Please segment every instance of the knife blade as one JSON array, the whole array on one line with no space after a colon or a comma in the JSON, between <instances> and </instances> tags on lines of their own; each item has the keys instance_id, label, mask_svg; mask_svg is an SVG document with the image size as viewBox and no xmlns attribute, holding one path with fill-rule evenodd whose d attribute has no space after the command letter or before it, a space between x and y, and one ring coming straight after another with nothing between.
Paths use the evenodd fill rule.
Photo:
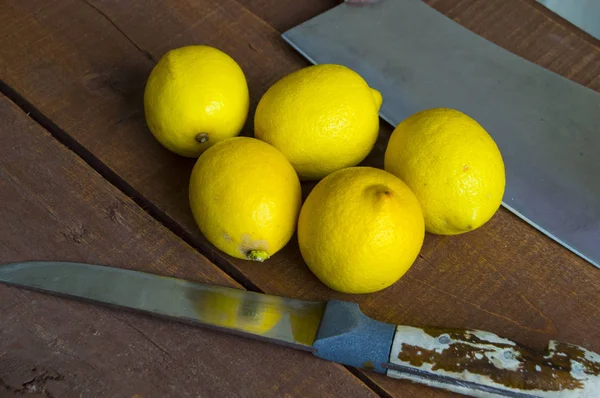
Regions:
<instances>
[{"instance_id":1,"label":"knife blade","mask_svg":"<svg viewBox=\"0 0 600 398\"><path fill-rule=\"evenodd\" d=\"M551 340L546 352L538 352L505 338L480 330L433 327L422 328L384 323L368 317L362 313L356 303L333 300L322 302L286 298L232 288L198 283L180 279L102 265L53 261L30 261L0 265L0 282L14 286L144 313L223 331L307 351L322 359L471 396L480 397L600 397L600 355L575 345Z\"/></svg>"}]
</instances>

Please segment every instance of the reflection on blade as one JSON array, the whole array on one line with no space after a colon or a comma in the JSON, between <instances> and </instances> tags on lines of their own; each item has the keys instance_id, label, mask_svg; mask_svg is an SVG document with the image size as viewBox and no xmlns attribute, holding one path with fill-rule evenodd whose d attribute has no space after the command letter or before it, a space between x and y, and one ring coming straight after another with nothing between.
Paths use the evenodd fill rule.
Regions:
<instances>
[{"instance_id":1,"label":"reflection on blade","mask_svg":"<svg viewBox=\"0 0 600 398\"><path fill-rule=\"evenodd\" d=\"M40 290L51 293L75 297L195 323L227 329L232 332L241 333L304 349L311 350L326 303L283 298L236 289L202 284L140 272L89 264L61 262L25 262L0 266L0 282Z\"/></svg>"}]
</instances>

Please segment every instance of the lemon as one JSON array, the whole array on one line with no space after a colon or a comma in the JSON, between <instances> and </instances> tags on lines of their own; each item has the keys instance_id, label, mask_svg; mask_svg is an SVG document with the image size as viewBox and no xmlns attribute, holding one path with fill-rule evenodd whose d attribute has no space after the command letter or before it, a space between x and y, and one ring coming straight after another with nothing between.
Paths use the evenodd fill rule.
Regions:
<instances>
[{"instance_id":1,"label":"lemon","mask_svg":"<svg viewBox=\"0 0 600 398\"><path fill-rule=\"evenodd\" d=\"M258 297L254 300L243 297L243 292L222 293L212 292L208 295L204 295L200 291L195 302L195 307L202 320L213 325L227 328L231 328L251 333L260 334L264 334L273 328L283 316L283 307L281 301L277 298L263 297Z\"/></svg>"},{"instance_id":2,"label":"lemon","mask_svg":"<svg viewBox=\"0 0 600 398\"><path fill-rule=\"evenodd\" d=\"M224 139L239 135L246 121L249 107L249 92L245 76L241 68L230 56L218 49L202 45L192 45L171 50L164 54L149 75L144 94L144 105L147 124L154 137L165 147L173 152L186 157L197 157L209 147Z\"/></svg>"},{"instance_id":3,"label":"lemon","mask_svg":"<svg viewBox=\"0 0 600 398\"><path fill-rule=\"evenodd\" d=\"M254 121L255 137L265 141L276 147L289 159L302 180L318 180L334 171L360 163L372 149L377 138L379 125L378 112L382 102L381 94L377 90L370 88L361 76L345 66L332 64L321 64L307 67L286 75L269 88L258 103Z\"/></svg>"},{"instance_id":4,"label":"lemon","mask_svg":"<svg viewBox=\"0 0 600 398\"><path fill-rule=\"evenodd\" d=\"M424 220L418 200L408 186L395 176L383 170L369 167L351 167L334 172L320 181L308 196L301 209L298 225L298 242L303 259L317 278L333 290L346 293L370 293L389 287L405 274L414 262L422 246L424 238Z\"/></svg>"},{"instance_id":5,"label":"lemon","mask_svg":"<svg viewBox=\"0 0 600 398\"><path fill-rule=\"evenodd\" d=\"M418 112L401 122L392 133L385 153L384 168L404 181L413 191L420 201L424 214L426 230L432 233L444 235L455 235L476 229L488 221L501 205L505 187L505 170L502 156L495 142L482 126L469 116L457 110L442 108L435 108Z\"/></svg>"},{"instance_id":6,"label":"lemon","mask_svg":"<svg viewBox=\"0 0 600 398\"><path fill-rule=\"evenodd\" d=\"M213 145L198 158L191 174L189 190L189 199L192 213L202 233L214 246L233 257L258 261L264 261L282 248L289 240L294 233L301 204L301 189L298 177L288 160L272 146L254 138L241 136L231 138Z\"/></svg>"}]
</instances>

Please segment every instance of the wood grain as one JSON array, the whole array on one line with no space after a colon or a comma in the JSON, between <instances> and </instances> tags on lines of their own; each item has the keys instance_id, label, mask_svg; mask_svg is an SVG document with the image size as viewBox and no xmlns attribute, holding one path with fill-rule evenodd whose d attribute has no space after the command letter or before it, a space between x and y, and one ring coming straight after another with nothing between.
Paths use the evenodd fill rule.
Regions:
<instances>
[{"instance_id":1,"label":"wood grain","mask_svg":"<svg viewBox=\"0 0 600 398\"><path fill-rule=\"evenodd\" d=\"M280 253L264 264L249 263L222 256L199 235L187 206L187 180L194 161L173 156L155 142L144 125L141 98L144 82L154 61L170 48L193 43L215 44L232 55L245 70L251 88L252 110L263 92L281 76L309 64L283 43L275 27L292 26L304 19L303 2L286 2L288 9L275 12L278 1L253 2L252 12L231 1L175 1L166 6L163 2L151 1L140 4L106 1L70 1L42 3L30 1L11 2L8 11L2 14L0 71L2 79L115 172L191 236L194 244L210 257L221 258L219 264L233 267L264 291L275 294L316 299L340 298L359 302L367 315L395 324L428 325L484 329L540 349L551 339L565 340L600 352L600 333L596 321L600 315L600 271L502 209L485 227L459 237L427 236L421 256L405 277L391 288L373 295L349 296L329 291L312 275L301 259L295 239ZM518 0L502 1L433 0L428 3L475 32L528 59L595 90L600 90L600 50L527 2ZM446 394L364 372L392 396L445 396ZM380 139L365 164L380 166L391 127L382 122ZM251 134L251 116L243 134ZM266 22L258 17L273 18Z\"/></svg>"},{"instance_id":2,"label":"wood grain","mask_svg":"<svg viewBox=\"0 0 600 398\"><path fill-rule=\"evenodd\" d=\"M0 285L0 396L26 394L51 397L131 397L138 393L141 397L233 396L335 396L374 397L373 392L340 365L318 360L308 353L204 329L19 289ZM3 95L0 99L0 115L3 121L0 133L3 154L0 161L0 263L39 259L81 261L140 270L225 286L240 287L219 269L153 219L31 120Z\"/></svg>"},{"instance_id":3,"label":"wood grain","mask_svg":"<svg viewBox=\"0 0 600 398\"><path fill-rule=\"evenodd\" d=\"M255 14L281 33L305 21L342 3L344 0L302 0L301 4L294 0L281 0L277 1L271 0L238 0L238 2L244 5L247 9Z\"/></svg>"}]
</instances>

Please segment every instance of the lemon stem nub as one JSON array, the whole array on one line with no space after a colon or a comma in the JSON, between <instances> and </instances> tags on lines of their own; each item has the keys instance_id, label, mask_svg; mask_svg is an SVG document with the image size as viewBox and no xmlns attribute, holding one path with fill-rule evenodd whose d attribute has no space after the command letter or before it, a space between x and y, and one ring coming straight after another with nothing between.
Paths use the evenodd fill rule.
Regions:
<instances>
[{"instance_id":1,"label":"lemon stem nub","mask_svg":"<svg viewBox=\"0 0 600 398\"><path fill-rule=\"evenodd\" d=\"M246 253L246 256L249 260L262 262L269 258L269 255L267 251L261 250L251 250Z\"/></svg>"},{"instance_id":2,"label":"lemon stem nub","mask_svg":"<svg viewBox=\"0 0 600 398\"><path fill-rule=\"evenodd\" d=\"M200 143L206 143L209 139L209 135L206 133L200 133L195 136L196 141Z\"/></svg>"}]
</instances>

